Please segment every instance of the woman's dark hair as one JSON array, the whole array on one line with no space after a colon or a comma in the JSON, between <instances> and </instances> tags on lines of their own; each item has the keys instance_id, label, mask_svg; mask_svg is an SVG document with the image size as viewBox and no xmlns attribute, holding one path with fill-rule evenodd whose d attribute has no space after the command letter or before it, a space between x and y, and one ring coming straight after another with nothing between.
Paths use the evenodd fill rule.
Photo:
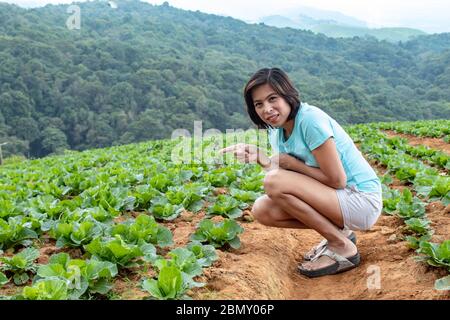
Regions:
<instances>
[{"instance_id":1,"label":"woman's dark hair","mask_svg":"<svg viewBox=\"0 0 450 320\"><path fill-rule=\"evenodd\" d=\"M247 111L252 121L261 129L266 129L273 126L266 123L260 118L256 112L252 96L252 90L260 85L269 84L277 94L284 98L291 107L291 111L289 115L288 120L294 119L299 109L300 103L299 92L294 87L291 81L285 72L278 68L263 68L256 72L249 80L244 89L244 96L247 107Z\"/></svg>"}]
</instances>

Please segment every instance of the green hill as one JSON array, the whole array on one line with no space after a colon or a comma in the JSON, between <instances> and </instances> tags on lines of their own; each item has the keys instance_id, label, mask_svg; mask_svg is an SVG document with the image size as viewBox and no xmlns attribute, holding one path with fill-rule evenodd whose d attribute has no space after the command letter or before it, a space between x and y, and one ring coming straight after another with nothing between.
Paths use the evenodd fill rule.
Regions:
<instances>
[{"instance_id":1,"label":"green hill","mask_svg":"<svg viewBox=\"0 0 450 320\"><path fill-rule=\"evenodd\" d=\"M251 124L245 111L242 90L245 83L256 70L263 67L281 67L289 74L300 91L302 99L323 109L343 124L375 121L450 118L450 34L423 36L406 43L394 44L370 38L335 39L305 31L247 24L236 19L177 9L166 5L156 6L136 1L120 2L117 9L110 8L106 2L81 2L81 30L68 30L65 22L70 16L67 5L48 5L42 8L26 9L7 4L0 4L0 142L10 142L3 148L4 156L15 154L37 157L69 148L79 150L169 137L174 129L185 128L193 131L194 120L202 120L203 129L249 128Z\"/></svg>"}]
</instances>

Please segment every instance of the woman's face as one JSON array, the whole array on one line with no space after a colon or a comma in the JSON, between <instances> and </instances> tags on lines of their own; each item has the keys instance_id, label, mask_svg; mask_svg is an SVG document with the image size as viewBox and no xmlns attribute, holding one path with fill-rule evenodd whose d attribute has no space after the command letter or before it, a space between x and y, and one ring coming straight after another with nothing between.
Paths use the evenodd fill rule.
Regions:
<instances>
[{"instance_id":1,"label":"woman's face","mask_svg":"<svg viewBox=\"0 0 450 320\"><path fill-rule=\"evenodd\" d=\"M291 107L290 106L285 99L276 93L269 84L265 84L257 87L252 90L252 97L254 105L256 112L261 119L266 123L274 127L280 127L287 122L287 120L291 111Z\"/></svg>"}]
</instances>

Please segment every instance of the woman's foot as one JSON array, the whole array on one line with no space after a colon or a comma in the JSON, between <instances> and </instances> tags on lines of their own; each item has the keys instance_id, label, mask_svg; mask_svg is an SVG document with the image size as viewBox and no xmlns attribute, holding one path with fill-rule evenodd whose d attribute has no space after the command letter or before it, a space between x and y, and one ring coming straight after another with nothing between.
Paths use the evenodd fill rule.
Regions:
<instances>
[{"instance_id":1,"label":"woman's foot","mask_svg":"<svg viewBox=\"0 0 450 320\"><path fill-rule=\"evenodd\" d=\"M345 258L354 257L358 252L356 245L346 237L344 242L328 242L327 246L321 250L325 251L327 249ZM336 260L333 259L325 255L320 255L319 251L319 257L315 258L311 261L305 261L300 265L300 269L310 271L315 270L319 270L336 264Z\"/></svg>"},{"instance_id":2,"label":"woman's foot","mask_svg":"<svg viewBox=\"0 0 450 320\"><path fill-rule=\"evenodd\" d=\"M304 260L307 261L311 260L312 258L318 254L321 249L328 244L328 241L324 238L319 244L315 246L304 255ZM349 239L355 244L356 244L356 236L353 232L352 230L341 230L341 233Z\"/></svg>"}]
</instances>

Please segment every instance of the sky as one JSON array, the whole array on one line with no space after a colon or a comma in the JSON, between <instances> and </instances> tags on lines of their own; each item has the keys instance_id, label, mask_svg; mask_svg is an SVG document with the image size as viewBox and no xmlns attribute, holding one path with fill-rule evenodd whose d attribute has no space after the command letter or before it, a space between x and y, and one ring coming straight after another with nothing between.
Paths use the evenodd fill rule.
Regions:
<instances>
[{"instance_id":1,"label":"sky","mask_svg":"<svg viewBox=\"0 0 450 320\"><path fill-rule=\"evenodd\" d=\"M204 12L224 15L247 21L254 21L263 16L281 13L298 6L306 6L326 10L337 11L364 21L371 27L408 27L417 28L430 33L445 32L450 32L450 0L444 0L330 0L168 0L169 5L188 10L198 10ZM71 3L73 0L0 0L4 2L14 3L21 6L42 6L48 3ZM144 0L153 4L162 4L165 0Z\"/></svg>"}]
</instances>

